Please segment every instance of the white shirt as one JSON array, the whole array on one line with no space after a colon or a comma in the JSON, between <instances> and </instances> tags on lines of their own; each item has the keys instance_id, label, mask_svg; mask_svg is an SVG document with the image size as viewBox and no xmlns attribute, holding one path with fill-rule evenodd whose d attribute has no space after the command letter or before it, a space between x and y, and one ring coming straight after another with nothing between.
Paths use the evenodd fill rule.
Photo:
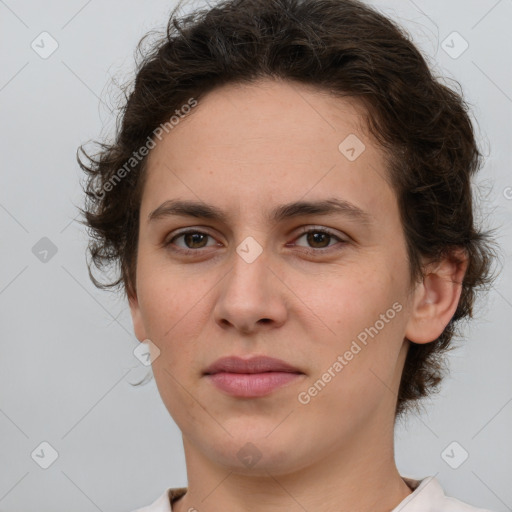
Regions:
<instances>
[{"instance_id":1,"label":"white shirt","mask_svg":"<svg viewBox=\"0 0 512 512\"><path fill-rule=\"evenodd\" d=\"M434 477L427 477L421 480L417 480L401 476L414 491L403 500L390 512L492 512L488 510L474 507L457 499L446 496L438 480ZM186 488L169 488L162 495L151 504L147 506L133 511L134 512L172 512L171 499L174 500L186 493Z\"/></svg>"}]
</instances>

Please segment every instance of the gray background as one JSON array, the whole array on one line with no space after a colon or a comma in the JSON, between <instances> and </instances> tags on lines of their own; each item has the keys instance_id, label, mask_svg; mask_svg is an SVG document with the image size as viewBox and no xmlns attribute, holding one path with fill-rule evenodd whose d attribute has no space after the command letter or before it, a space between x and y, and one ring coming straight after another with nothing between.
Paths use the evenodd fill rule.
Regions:
<instances>
[{"instance_id":1,"label":"gray background","mask_svg":"<svg viewBox=\"0 0 512 512\"><path fill-rule=\"evenodd\" d=\"M134 337L127 305L115 295L96 290L89 280L85 262L86 233L75 220L82 200L75 154L78 145L112 132L116 121L111 112L119 93L112 81L124 82L133 73L133 51L140 37L150 29L164 28L173 0L134 1L63 0L48 2L0 0L0 107L1 111L0 242L0 511L128 511L153 501L165 488L187 485L180 433L162 403L153 379L145 386L131 387L148 372L131 353L138 343ZM385 13L399 19L430 58L438 73L459 80L478 120L477 131L488 160L479 178L485 221L498 227L504 255L502 272L487 300L479 303L478 316L466 330L468 341L450 356L451 374L438 397L426 404L426 411L399 425L396 434L397 463L402 475L419 478L435 474L449 494L472 504L498 511L512 510L512 386L510 329L512 312L512 282L508 264L512 253L512 185L510 149L512 102L512 31L512 0L472 0L389 0L372 2ZM30 46L43 30L49 32L59 45L53 54L44 60ZM58 459L47 469L42 469L30 455L45 440L58 452ZM454 440L459 444L450 453L452 466L467 450L469 457L457 470L449 466L441 454ZM49 238L58 251L41 262L40 245L43 237ZM452 34L456 30L470 46L459 56L463 41Z\"/></svg>"}]
</instances>

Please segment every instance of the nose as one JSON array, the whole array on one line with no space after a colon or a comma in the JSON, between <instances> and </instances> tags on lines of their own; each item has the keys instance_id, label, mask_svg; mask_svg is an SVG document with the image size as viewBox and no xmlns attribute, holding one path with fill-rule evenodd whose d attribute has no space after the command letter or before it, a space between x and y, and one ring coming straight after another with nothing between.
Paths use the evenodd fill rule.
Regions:
<instances>
[{"instance_id":1,"label":"nose","mask_svg":"<svg viewBox=\"0 0 512 512\"><path fill-rule=\"evenodd\" d=\"M286 320L288 313L286 295L289 291L278 275L278 268L273 269L264 250L255 260L249 263L237 253L233 252L233 262L231 270L226 274L219 284L219 289L214 311L215 321L224 329L233 329L244 334L249 334L264 329L271 329L281 326Z\"/></svg>"}]
</instances>

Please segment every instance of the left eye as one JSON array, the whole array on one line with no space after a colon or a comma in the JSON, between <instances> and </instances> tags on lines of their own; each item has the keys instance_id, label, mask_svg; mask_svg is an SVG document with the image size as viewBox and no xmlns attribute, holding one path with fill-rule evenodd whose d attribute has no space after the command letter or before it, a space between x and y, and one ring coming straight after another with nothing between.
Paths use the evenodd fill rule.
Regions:
<instances>
[{"instance_id":1,"label":"left eye","mask_svg":"<svg viewBox=\"0 0 512 512\"><path fill-rule=\"evenodd\" d=\"M314 246L309 248L318 249L322 249L329 246L329 240L335 239L339 242L344 242L341 238L327 230L321 229L315 228L317 229L310 229L303 232L297 239L298 240L301 238L306 237L307 243ZM327 245L324 243L327 239Z\"/></svg>"}]
</instances>

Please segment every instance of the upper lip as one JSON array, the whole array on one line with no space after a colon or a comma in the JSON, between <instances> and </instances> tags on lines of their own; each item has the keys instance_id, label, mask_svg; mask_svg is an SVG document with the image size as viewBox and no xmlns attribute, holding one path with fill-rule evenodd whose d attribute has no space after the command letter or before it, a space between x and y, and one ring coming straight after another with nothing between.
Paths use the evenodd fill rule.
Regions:
<instances>
[{"instance_id":1,"label":"upper lip","mask_svg":"<svg viewBox=\"0 0 512 512\"><path fill-rule=\"evenodd\" d=\"M222 372L251 374L252 373L275 372L285 372L302 373L300 370L282 360L265 356L254 356L246 359L236 356L229 356L218 359L204 370L205 375Z\"/></svg>"}]
</instances>

